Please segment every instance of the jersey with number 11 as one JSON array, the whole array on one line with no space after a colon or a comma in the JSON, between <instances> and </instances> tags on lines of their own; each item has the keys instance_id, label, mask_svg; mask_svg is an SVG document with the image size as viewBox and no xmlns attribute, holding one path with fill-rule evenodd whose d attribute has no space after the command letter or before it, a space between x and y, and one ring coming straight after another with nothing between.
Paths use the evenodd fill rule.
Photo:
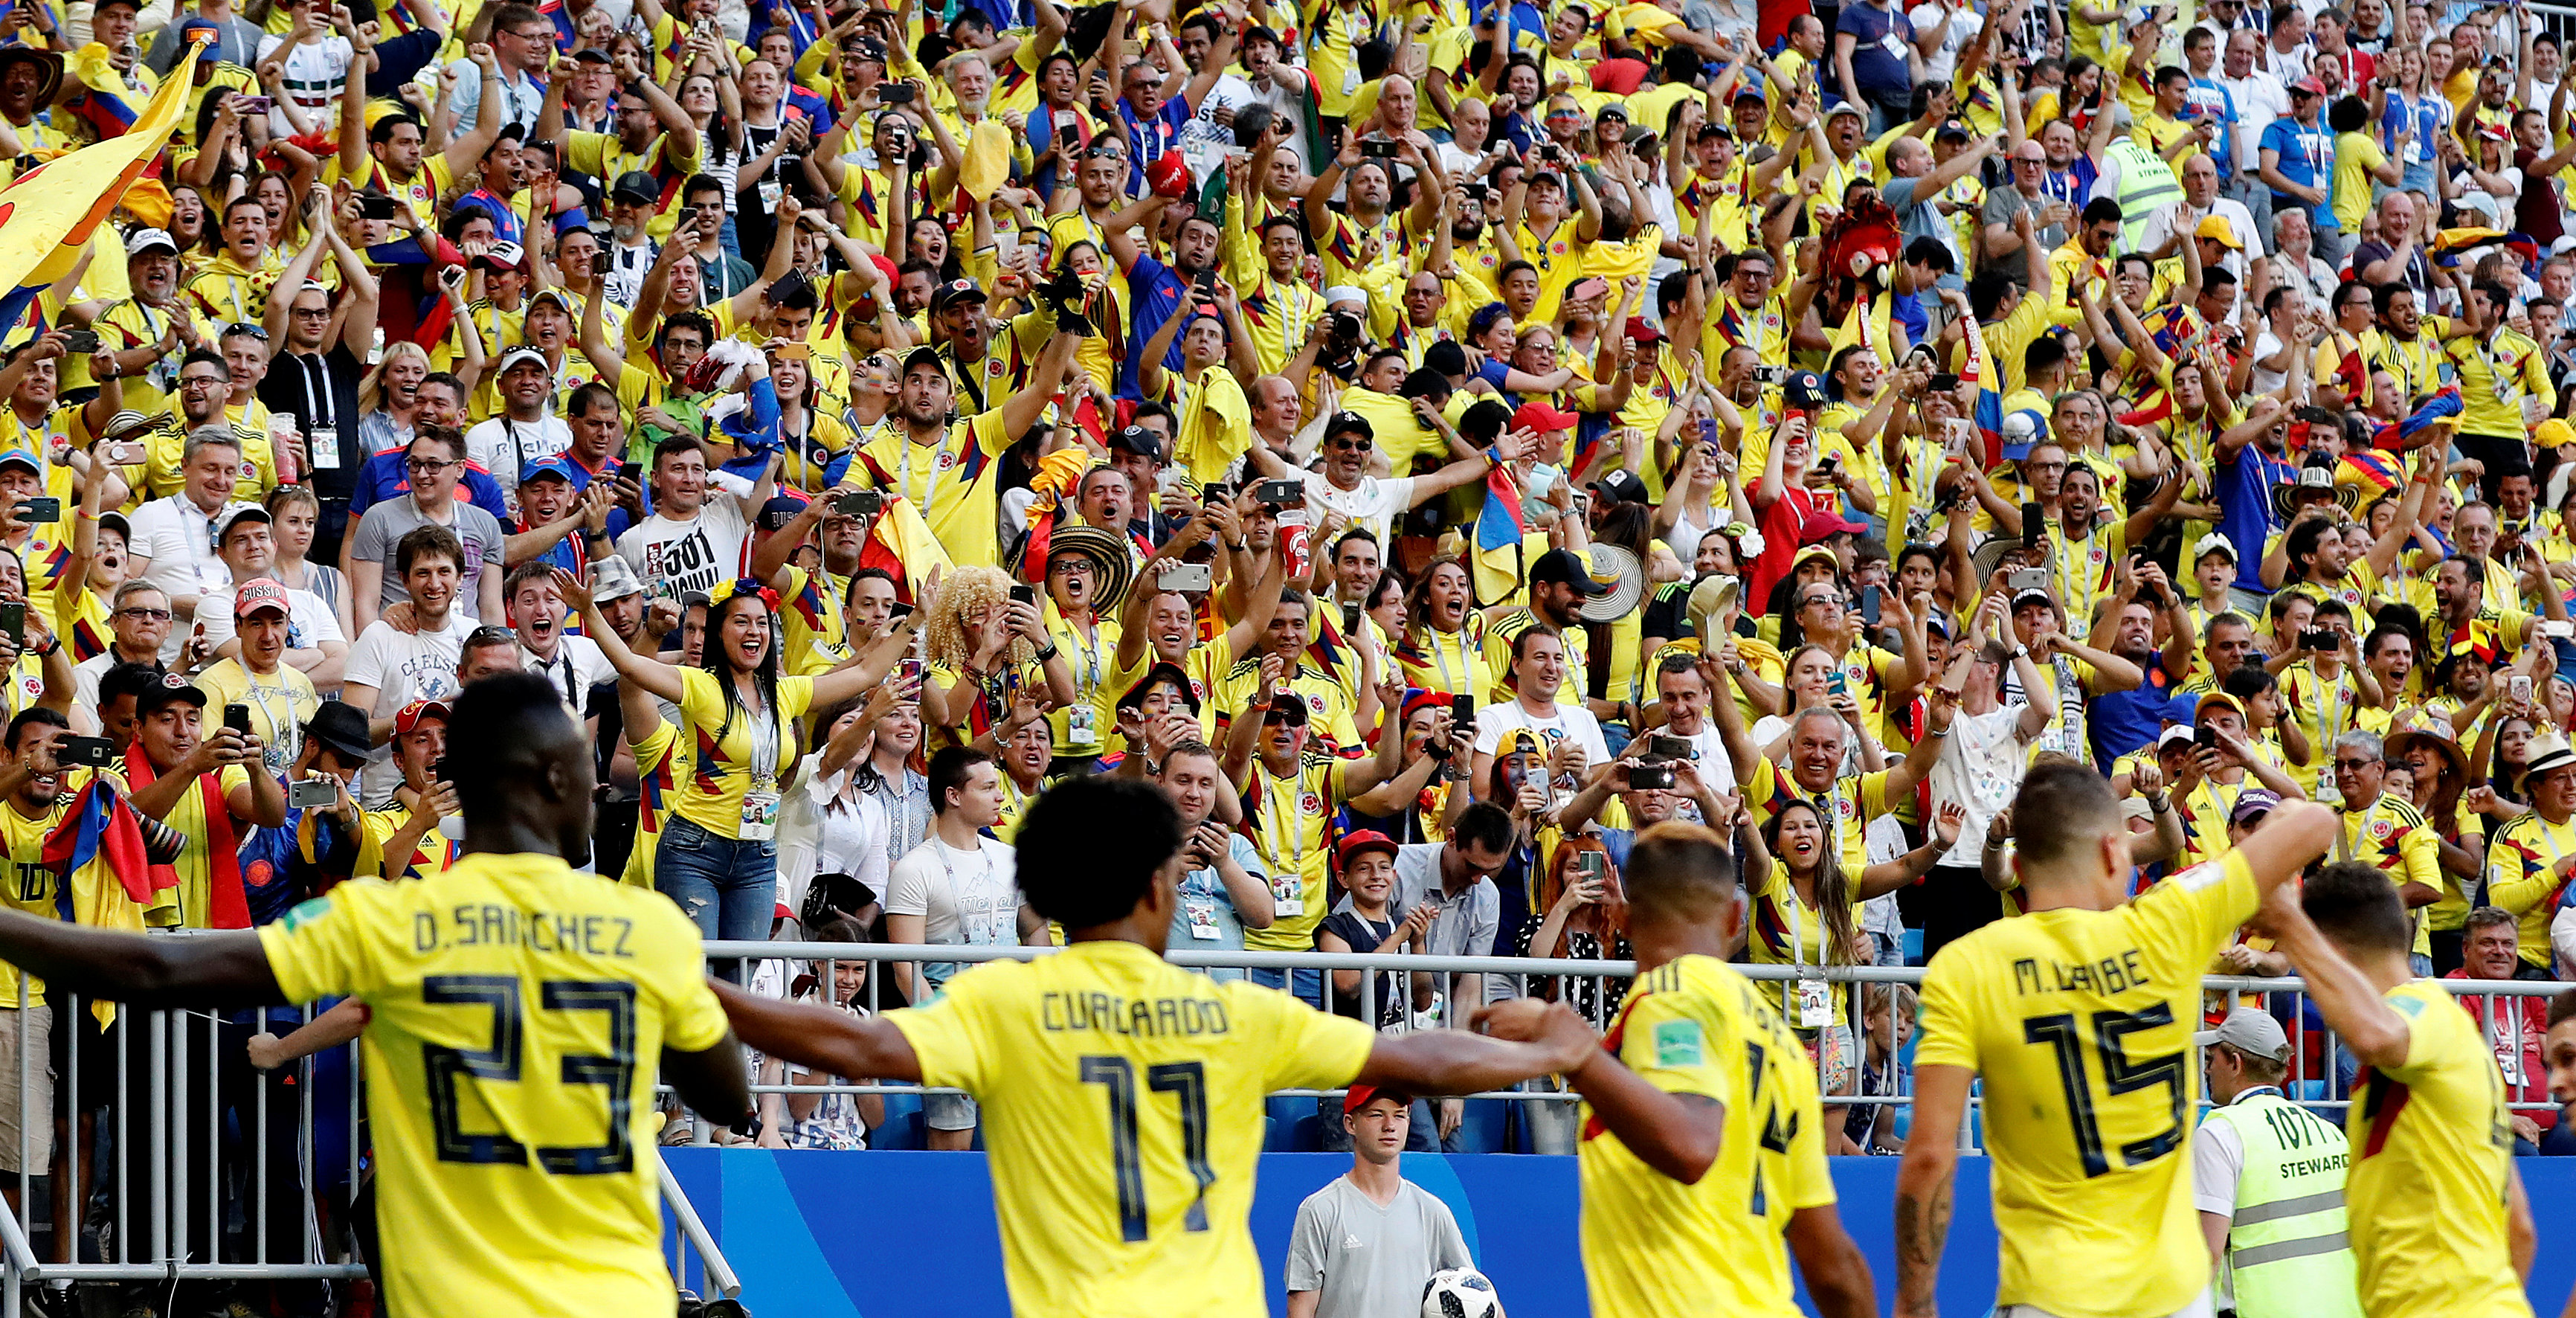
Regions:
<instances>
[{"instance_id":1,"label":"jersey with number 11","mask_svg":"<svg viewBox=\"0 0 2576 1318\"><path fill-rule=\"evenodd\" d=\"M1992 923L1940 950L1924 973L1916 1066L1957 1066L1980 1073L2000 1260L1996 1305L2029 1305L2066 1318L2175 1314L2190 1304L2209 1282L2209 1262L2191 1197L2188 1138L2199 1078L2192 1054L2201 978L2222 943L2258 906L2259 892L2243 859L2233 852L2173 877L2113 911L2052 909Z\"/></svg>"},{"instance_id":2,"label":"jersey with number 11","mask_svg":"<svg viewBox=\"0 0 2576 1318\"><path fill-rule=\"evenodd\" d=\"M675 1312L675 1291L661 1251L653 1089L663 1046L694 1053L717 1045L729 1026L706 982L696 927L665 897L574 871L557 856L476 854L422 881L345 883L259 930L263 951L286 998L297 1003L344 992L366 1001L373 1015L361 1041L379 1182L389 1312L635 1317Z\"/></svg>"},{"instance_id":3,"label":"jersey with number 11","mask_svg":"<svg viewBox=\"0 0 2576 1318\"><path fill-rule=\"evenodd\" d=\"M925 1085L964 1088L980 1101L1009 1291L1016 1314L1054 1318L1264 1318L1266 1286L1247 1226L1267 1093L1278 1088L1336 1088L1355 1078L1375 1038L1360 1022L1318 1013L1282 993L1241 982L1222 983L1170 965L1140 944L1094 941L1028 963L991 962L950 978L940 999L925 1008L887 1013L916 1052Z\"/></svg>"}]
</instances>

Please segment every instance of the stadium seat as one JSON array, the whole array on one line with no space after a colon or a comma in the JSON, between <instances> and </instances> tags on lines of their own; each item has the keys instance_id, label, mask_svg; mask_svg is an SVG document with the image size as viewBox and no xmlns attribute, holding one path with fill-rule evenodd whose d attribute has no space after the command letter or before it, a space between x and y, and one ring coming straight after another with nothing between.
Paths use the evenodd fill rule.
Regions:
<instances>
[{"instance_id":1,"label":"stadium seat","mask_svg":"<svg viewBox=\"0 0 2576 1318\"><path fill-rule=\"evenodd\" d=\"M1317 1148L1315 1129L1316 1117L1315 1099L1308 1097L1274 1096L1266 1100L1267 1127L1263 1146L1264 1152L1290 1152ZM1298 1142L1301 1120L1307 1128L1303 1145Z\"/></svg>"},{"instance_id":2,"label":"stadium seat","mask_svg":"<svg viewBox=\"0 0 2576 1318\"><path fill-rule=\"evenodd\" d=\"M1909 966L1920 966L1924 964L1924 938L1922 930L1918 928L1907 928L1903 930L1902 949L1905 964Z\"/></svg>"}]
</instances>

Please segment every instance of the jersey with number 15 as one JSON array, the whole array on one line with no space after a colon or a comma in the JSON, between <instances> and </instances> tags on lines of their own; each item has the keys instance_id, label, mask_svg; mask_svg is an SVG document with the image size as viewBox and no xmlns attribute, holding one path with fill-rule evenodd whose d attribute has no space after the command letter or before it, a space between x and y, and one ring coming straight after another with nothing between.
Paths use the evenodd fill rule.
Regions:
<instances>
[{"instance_id":1,"label":"jersey with number 15","mask_svg":"<svg viewBox=\"0 0 2576 1318\"><path fill-rule=\"evenodd\" d=\"M947 980L941 999L924 1008L887 1013L918 1056L922 1083L966 1089L981 1102L1009 1292L1016 1314L1064 1318L1265 1318L1264 1281L1247 1225L1267 1092L1283 1088L1333 1088L1352 1081L1367 1060L1375 1036L1360 1022L1316 1012L1282 993L1242 982L1221 983L1175 967L1139 944L1083 941L1033 963L990 962Z\"/></svg>"},{"instance_id":2,"label":"jersey with number 15","mask_svg":"<svg viewBox=\"0 0 2576 1318\"><path fill-rule=\"evenodd\" d=\"M531 1313L606 1318L675 1313L675 1290L660 1251L662 1232L652 1140L657 1126L653 1087L663 1046L698 1053L722 1041L729 1023L705 981L697 929L666 897L575 872L557 856L472 854L419 882L346 882L258 931L269 965L289 1002L347 993L367 1002L373 1016L361 1040L380 1181L388 1310L399 1313Z\"/></svg>"},{"instance_id":3,"label":"jersey with number 15","mask_svg":"<svg viewBox=\"0 0 2576 1318\"><path fill-rule=\"evenodd\" d=\"M2030 1305L2063 1318L2175 1314L2209 1283L2209 1262L2193 1204L2187 1147L2199 1076L2192 1055L2202 973L2228 936L2256 911L2260 895L2245 860L2233 852L2173 877L2113 911L2052 909L1992 923L1940 950L1924 973L1916 1066L1955 1066L1981 1073L2000 1261L1996 1306Z\"/></svg>"}]
</instances>

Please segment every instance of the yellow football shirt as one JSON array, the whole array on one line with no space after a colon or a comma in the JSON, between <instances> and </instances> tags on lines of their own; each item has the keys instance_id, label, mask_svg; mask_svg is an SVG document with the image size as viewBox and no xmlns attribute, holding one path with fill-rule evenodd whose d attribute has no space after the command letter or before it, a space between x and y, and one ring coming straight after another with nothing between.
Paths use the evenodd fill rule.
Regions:
<instances>
[{"instance_id":1,"label":"yellow football shirt","mask_svg":"<svg viewBox=\"0 0 2576 1318\"><path fill-rule=\"evenodd\" d=\"M958 566L996 566L1000 551L995 532L1000 455L1017 438L1006 431L999 406L954 424L935 446L915 445L901 427L889 427L863 443L848 477L869 487L882 488L911 500Z\"/></svg>"},{"instance_id":2,"label":"yellow football shirt","mask_svg":"<svg viewBox=\"0 0 2576 1318\"><path fill-rule=\"evenodd\" d=\"M1724 1134L1717 1163L1693 1186L1655 1171L1593 1119L1587 1103L1579 1158L1583 1203L1581 1241L1592 1311L1603 1318L1704 1314L1781 1318L1797 1315L1783 1234L1795 1210L1836 1202L1824 1154L1824 1120L1812 1072L1801 1044L1745 976L1714 958L1687 955L1639 978L1604 1043L1634 1071L1661 1090L1713 1099L1724 1108Z\"/></svg>"},{"instance_id":3,"label":"yellow football shirt","mask_svg":"<svg viewBox=\"0 0 2576 1318\"><path fill-rule=\"evenodd\" d=\"M410 808L399 806L382 810L361 810L361 835L352 877L363 879L383 879L386 846L409 820ZM415 842L414 850L399 878L416 880L448 869L458 857L460 846L433 828L423 833Z\"/></svg>"},{"instance_id":4,"label":"yellow football shirt","mask_svg":"<svg viewBox=\"0 0 2576 1318\"><path fill-rule=\"evenodd\" d=\"M1357 1076L1374 1042L1365 1024L1312 1011L1284 994L1242 982L1220 983L1168 964L1141 945L1085 941L1033 962L988 962L948 980L943 997L928 1007L887 1013L918 1056L924 1084L965 1088L981 1102L1007 1280L1016 1313L1060 1318L1174 1313L1199 1318L1262 1318L1266 1285L1248 1229L1265 1094L1280 1088L1338 1088Z\"/></svg>"},{"instance_id":5,"label":"yellow football shirt","mask_svg":"<svg viewBox=\"0 0 2576 1318\"><path fill-rule=\"evenodd\" d=\"M45 840L63 818L65 807L60 800L39 816L29 817L14 800L0 803L0 845L6 845L6 877L0 880L0 905L44 919L59 919L57 875L41 861ZM16 967L0 966L0 1008L17 1007L20 972ZM43 980L27 975L30 1003L41 1003L45 1000Z\"/></svg>"},{"instance_id":6,"label":"yellow football shirt","mask_svg":"<svg viewBox=\"0 0 2576 1318\"><path fill-rule=\"evenodd\" d=\"M1275 776L1257 756L1249 768L1252 838L1265 863L1275 903L1274 920L1267 928L1245 930L1246 947L1257 950L1302 951L1315 947L1314 931L1328 912L1331 895L1329 821L1345 796L1344 777L1349 762L1311 748L1302 753L1295 777Z\"/></svg>"},{"instance_id":7,"label":"yellow football shirt","mask_svg":"<svg viewBox=\"0 0 2576 1318\"><path fill-rule=\"evenodd\" d=\"M2259 902L2251 869L2232 851L2213 864L2187 869L2113 911L2051 909L1992 923L1942 949L1925 972L1916 1065L1959 1066L1982 1074L2000 1261L1996 1306L2032 1305L2064 1318L2113 1318L2180 1311L2209 1283L2209 1265L2193 1204L2187 1142L2199 1078L2190 1040L2198 1021L2200 973Z\"/></svg>"},{"instance_id":8,"label":"yellow football shirt","mask_svg":"<svg viewBox=\"0 0 2576 1318\"><path fill-rule=\"evenodd\" d=\"M746 822L746 796L754 789L778 793L798 759L797 722L810 706L814 680L797 676L777 679L774 718L754 713L738 703L729 707L718 678L702 669L682 668L683 698L678 704L689 747L687 776L680 778L675 813L724 838L739 838ZM764 739L769 743L767 763L758 762ZM775 729L774 737L757 725Z\"/></svg>"},{"instance_id":9,"label":"yellow football shirt","mask_svg":"<svg viewBox=\"0 0 2576 1318\"><path fill-rule=\"evenodd\" d=\"M653 1090L663 1048L702 1052L727 1036L726 1016L706 984L697 930L669 900L578 873L556 856L473 854L426 882L391 884L353 879L257 931L284 997L294 1003L343 992L367 1002L373 1015L361 1041L384 1222L401 1226L385 1233L383 1268L390 1308L405 1312L543 1313L621 1318L673 1312L673 1284L661 1255L662 1230L651 1144L658 1122Z\"/></svg>"},{"instance_id":10,"label":"yellow football shirt","mask_svg":"<svg viewBox=\"0 0 2576 1318\"><path fill-rule=\"evenodd\" d=\"M842 597L847 584L827 571L818 576L801 566L787 566L787 587L781 594L783 606L777 614L784 633L781 654L787 674L800 677L819 676L851 658Z\"/></svg>"},{"instance_id":11,"label":"yellow football shirt","mask_svg":"<svg viewBox=\"0 0 2576 1318\"><path fill-rule=\"evenodd\" d=\"M2374 1318L2529 1318L2533 1313L2508 1251L2506 1199L2512 1138L2502 1076L2477 1023L2435 982L2418 979L2388 990L2383 999L2409 1019L2407 1060L2392 1071L2365 1068L2345 1121L2353 1160L2344 1186L2363 1307Z\"/></svg>"},{"instance_id":12,"label":"yellow football shirt","mask_svg":"<svg viewBox=\"0 0 2576 1318\"><path fill-rule=\"evenodd\" d=\"M187 843L173 865L179 884L158 892L145 909L146 921L156 927L207 928L210 917L213 873L208 811L208 794L202 781L182 793L162 821L183 836ZM229 792L250 783L247 766L235 764L214 771L213 810L228 811ZM253 826L235 817L229 822L235 839L245 838Z\"/></svg>"},{"instance_id":13,"label":"yellow football shirt","mask_svg":"<svg viewBox=\"0 0 2576 1318\"><path fill-rule=\"evenodd\" d=\"M635 840L619 882L648 891L655 891L654 876L659 843L675 797L675 776L679 760L677 731L671 724L657 720L650 731L638 740L629 729L629 745L637 767L640 798Z\"/></svg>"}]
</instances>

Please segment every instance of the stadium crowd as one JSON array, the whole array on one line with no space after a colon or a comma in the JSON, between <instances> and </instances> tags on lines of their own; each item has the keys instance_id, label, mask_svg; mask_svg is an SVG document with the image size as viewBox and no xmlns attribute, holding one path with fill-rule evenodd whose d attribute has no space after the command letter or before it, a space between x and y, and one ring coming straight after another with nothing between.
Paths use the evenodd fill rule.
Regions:
<instances>
[{"instance_id":1,"label":"stadium crowd","mask_svg":"<svg viewBox=\"0 0 2576 1318\"><path fill-rule=\"evenodd\" d=\"M2009 803L2032 763L2090 764L2125 798L2140 889L2217 857L2285 800L2323 801L2412 908L2422 971L2547 981L2576 963L2576 623L2576 440L2563 383L2576 362L2575 132L2559 39L2522 7L1950 4L1711 2L951 5L621 0L464 4L19 3L0 19L0 183L106 135L185 69L181 127L76 268L26 302L0 356L0 657L8 663L0 816L19 909L139 927L247 928L343 881L435 874L456 852L441 765L450 698L484 674L537 671L594 738L602 798L591 869L669 895L709 938L1000 946L1052 939L1012 882L1015 822L1055 780L1104 773L1161 782L1195 831L1174 948L1625 958L1620 872L1636 829L1677 817L1729 833L1747 864L1750 962L1905 966L2015 909ZM1913 990L1790 976L1771 985L1841 1107L1837 1151L1900 1149L1905 1088ZM1606 1024L1624 986L1589 976L1231 970L1389 1029L1437 1028L1498 997L1556 994ZM2519 1149L2575 1151L2542 1081L2537 998L2478 1011L2516 1100ZM842 963L828 985L783 959L725 973L867 1009L926 1000L958 966ZM63 860L92 784L129 805L156 870L145 894ZM876 1097L766 1095L764 1144L862 1148L886 1113ZM967 1148L973 1102L932 1095L918 1138ZM60 1072L97 1026L48 1013L29 992ZM2211 969L2274 974L2282 959L2251 937ZM1567 1148L1571 1126L1539 1114L1523 1147ZM248 1025L230 1043L271 1064L282 1045ZM2304 1074L2351 1080L2313 1041ZM1458 1104L1413 1131L1457 1138Z\"/></svg>"}]
</instances>

